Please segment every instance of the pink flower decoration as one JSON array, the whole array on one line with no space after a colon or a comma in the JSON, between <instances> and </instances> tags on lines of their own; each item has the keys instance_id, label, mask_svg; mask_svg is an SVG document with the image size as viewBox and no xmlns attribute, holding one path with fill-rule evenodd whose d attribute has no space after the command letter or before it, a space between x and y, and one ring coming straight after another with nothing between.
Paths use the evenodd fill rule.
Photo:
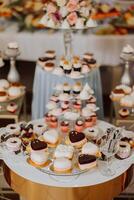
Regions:
<instances>
[{"instance_id":1,"label":"pink flower decoration","mask_svg":"<svg viewBox=\"0 0 134 200\"><path fill-rule=\"evenodd\" d=\"M71 12L78 10L79 6L78 4L78 0L70 0L67 5L67 9L70 13Z\"/></svg>"},{"instance_id":2,"label":"pink flower decoration","mask_svg":"<svg viewBox=\"0 0 134 200\"><path fill-rule=\"evenodd\" d=\"M67 20L68 22L71 26L76 24L78 17L76 13L77 12L73 12L71 13L67 16Z\"/></svg>"},{"instance_id":3,"label":"pink flower decoration","mask_svg":"<svg viewBox=\"0 0 134 200\"><path fill-rule=\"evenodd\" d=\"M56 23L60 22L61 18L61 16L59 12L57 11L51 15L51 17L55 23Z\"/></svg>"},{"instance_id":4,"label":"pink flower decoration","mask_svg":"<svg viewBox=\"0 0 134 200\"><path fill-rule=\"evenodd\" d=\"M47 7L47 10L48 14L55 13L57 9L57 8L53 3L49 3Z\"/></svg>"}]
</instances>

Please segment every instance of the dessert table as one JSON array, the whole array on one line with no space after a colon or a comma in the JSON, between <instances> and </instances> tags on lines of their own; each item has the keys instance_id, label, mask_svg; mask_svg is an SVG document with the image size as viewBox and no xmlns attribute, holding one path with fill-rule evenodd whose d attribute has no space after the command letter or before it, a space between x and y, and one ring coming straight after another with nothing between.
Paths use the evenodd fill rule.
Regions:
<instances>
[{"instance_id":1,"label":"dessert table","mask_svg":"<svg viewBox=\"0 0 134 200\"><path fill-rule=\"evenodd\" d=\"M55 75L49 72L47 72L37 65L36 68L34 80L33 93L32 112L32 119L36 119L41 118L43 117L47 110L46 108L46 104L47 104L51 95L53 94L55 85L59 83L69 82L71 84L75 81L67 77L63 77ZM100 76L99 69L96 69L92 71L87 78L83 79L82 78L83 83L86 83L86 81L89 83L90 87L94 89L96 98L97 98L97 104L100 108L100 110L98 112L99 118L102 119L103 119L103 109L102 94L101 81Z\"/></svg>"},{"instance_id":2,"label":"dessert table","mask_svg":"<svg viewBox=\"0 0 134 200\"><path fill-rule=\"evenodd\" d=\"M6 48L8 42L14 41L18 42L21 49L21 54L19 58L19 59L32 61L36 61L39 56L43 55L43 54L45 50L52 49L56 50L59 55L62 55L64 50L62 32L53 32L49 30L41 31L39 31L32 33L24 31L22 32L17 32L17 25L15 24L10 25L10 23L5 31L1 32L0 33L0 50L2 50ZM75 34L73 38L73 44L75 51L75 53L80 55L86 51L90 51L94 53L96 58L99 63L99 64L110 65L117 65L121 62L119 56L122 49L127 43L132 44L134 43L134 35L105 35L99 36L88 33L87 34L83 34L80 32L79 34Z\"/></svg>"},{"instance_id":3,"label":"dessert table","mask_svg":"<svg viewBox=\"0 0 134 200\"><path fill-rule=\"evenodd\" d=\"M125 184L130 173L129 169L133 163L134 156L132 154L128 159L122 160L114 159L111 166L117 172L112 176L103 176L98 168L94 168L82 174L69 177L63 176L59 176L49 175L30 165L29 165L25 156L21 154L16 155L10 152L10 157L8 151L4 149L3 151L1 148L2 156L3 160L5 164L4 171L5 177L10 186L23 197L27 200L34 200L38 199L43 200L57 200L64 196L63 199L68 200L66 199L73 200L77 199L96 200L99 198L105 200L112 200L116 196L122 191L123 191L126 185ZM98 121L98 126L105 130L111 125L107 123L102 121Z\"/></svg>"}]
</instances>

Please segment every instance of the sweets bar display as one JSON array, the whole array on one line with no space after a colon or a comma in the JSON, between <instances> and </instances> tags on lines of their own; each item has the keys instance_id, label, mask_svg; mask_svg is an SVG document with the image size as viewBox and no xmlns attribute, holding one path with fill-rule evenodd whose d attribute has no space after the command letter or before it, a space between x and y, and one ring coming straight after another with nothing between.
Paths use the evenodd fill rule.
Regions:
<instances>
[{"instance_id":1,"label":"sweets bar display","mask_svg":"<svg viewBox=\"0 0 134 200\"><path fill-rule=\"evenodd\" d=\"M38 60L38 64L46 71L51 72L56 75L60 76L64 76L64 75L75 79L79 78L83 78L84 76L88 76L88 75L92 70L97 68L98 66L93 54L88 52L82 55L82 59L78 56L73 56L71 60L66 58L67 57L63 56L57 62L55 51L51 50L48 51L46 51L44 57L40 57Z\"/></svg>"}]
</instances>

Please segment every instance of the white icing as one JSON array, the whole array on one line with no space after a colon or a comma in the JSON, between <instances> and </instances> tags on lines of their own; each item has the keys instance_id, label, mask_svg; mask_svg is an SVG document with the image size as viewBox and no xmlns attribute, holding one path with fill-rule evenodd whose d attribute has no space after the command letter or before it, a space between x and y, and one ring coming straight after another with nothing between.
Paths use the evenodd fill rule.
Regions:
<instances>
[{"instance_id":1,"label":"white icing","mask_svg":"<svg viewBox=\"0 0 134 200\"><path fill-rule=\"evenodd\" d=\"M54 144L58 142L59 136L58 132L54 129L46 131L43 135L44 140L47 142L51 144Z\"/></svg>"},{"instance_id":2,"label":"white icing","mask_svg":"<svg viewBox=\"0 0 134 200\"><path fill-rule=\"evenodd\" d=\"M86 107L82 109L82 116L85 117L89 117L93 115L93 111L92 113L90 109L86 109L88 108Z\"/></svg>"},{"instance_id":3,"label":"white icing","mask_svg":"<svg viewBox=\"0 0 134 200\"><path fill-rule=\"evenodd\" d=\"M54 167L54 168L58 169L62 171L63 170L67 170L71 169L72 165L72 163L69 159L65 158L59 158L55 159L53 163Z\"/></svg>"},{"instance_id":4,"label":"white icing","mask_svg":"<svg viewBox=\"0 0 134 200\"><path fill-rule=\"evenodd\" d=\"M16 135L20 134L20 126L17 124L9 124L6 128L6 132L10 134L16 134ZM13 130L12 128L13 126Z\"/></svg>"},{"instance_id":5,"label":"white icing","mask_svg":"<svg viewBox=\"0 0 134 200\"><path fill-rule=\"evenodd\" d=\"M59 100L62 101L69 101L70 97L68 94L61 93L59 96Z\"/></svg>"},{"instance_id":6,"label":"white icing","mask_svg":"<svg viewBox=\"0 0 134 200\"><path fill-rule=\"evenodd\" d=\"M74 148L72 146L68 145L69 146L61 144L59 145L58 145L55 151L54 156L55 158L59 158L64 157L70 159L72 158L74 152Z\"/></svg>"},{"instance_id":7,"label":"white icing","mask_svg":"<svg viewBox=\"0 0 134 200\"><path fill-rule=\"evenodd\" d=\"M67 112L64 114L64 118L68 120L77 120L80 116L80 114L78 113L71 112Z\"/></svg>"},{"instance_id":8,"label":"white icing","mask_svg":"<svg viewBox=\"0 0 134 200\"><path fill-rule=\"evenodd\" d=\"M49 110L55 109L57 106L57 104L55 102L51 101L46 105L46 108Z\"/></svg>"},{"instance_id":9,"label":"white icing","mask_svg":"<svg viewBox=\"0 0 134 200\"><path fill-rule=\"evenodd\" d=\"M94 156L96 156L98 152L99 151L97 146L94 144L90 142L89 142L85 144L84 144L82 148L82 154L96 155Z\"/></svg>"},{"instance_id":10,"label":"white icing","mask_svg":"<svg viewBox=\"0 0 134 200\"><path fill-rule=\"evenodd\" d=\"M93 104L87 104L86 108L87 106L87 110L88 108L91 112L95 112L99 110L99 106L98 108L95 104L91 103Z\"/></svg>"},{"instance_id":11,"label":"white icing","mask_svg":"<svg viewBox=\"0 0 134 200\"><path fill-rule=\"evenodd\" d=\"M31 151L31 153L30 157L33 162L40 165L46 163L48 159L48 153L44 151L46 150L41 151L43 150L39 151Z\"/></svg>"}]
</instances>

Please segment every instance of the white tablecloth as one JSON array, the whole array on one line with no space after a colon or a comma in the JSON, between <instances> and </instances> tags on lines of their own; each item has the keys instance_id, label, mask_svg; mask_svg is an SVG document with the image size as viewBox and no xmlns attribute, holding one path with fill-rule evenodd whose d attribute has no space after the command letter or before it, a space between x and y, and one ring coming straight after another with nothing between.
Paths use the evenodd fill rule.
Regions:
<instances>
[{"instance_id":1,"label":"white tablecloth","mask_svg":"<svg viewBox=\"0 0 134 200\"><path fill-rule=\"evenodd\" d=\"M48 102L51 95L53 94L55 85L58 83L69 82L69 83L73 83L74 81L71 79L70 78L57 76L51 73L45 71L38 66L36 68L34 81L33 92L32 112L32 119L35 119L42 118L47 111L46 106L46 105ZM99 113L98 111L99 118L103 119L103 112L102 93L101 82L100 78L100 74L98 69L96 69L91 72L88 78L81 80L84 82L82 83L88 82L93 89L94 89L96 98L97 98L97 104L100 108Z\"/></svg>"},{"instance_id":2,"label":"white tablecloth","mask_svg":"<svg viewBox=\"0 0 134 200\"><path fill-rule=\"evenodd\" d=\"M34 33L24 32L17 33L15 29L16 29L15 26L11 27L9 25L9 27L5 32L1 32L0 35L0 50L3 50L6 46L9 41L16 41L19 43L21 50L21 54L20 59L25 60L36 61L39 56L43 55L44 51L50 49L54 49L56 50L58 55L62 55L64 50L62 32L57 32L53 33L46 31L39 31ZM134 35L118 36L110 35L112 36L99 36L88 34L83 34L83 36L80 32L79 34L75 34L73 37L74 41L73 40L74 53L80 55L86 51L90 51L94 53L96 58L100 64L116 65L120 63L119 55L124 45L128 43L132 45L134 45Z\"/></svg>"}]
</instances>

